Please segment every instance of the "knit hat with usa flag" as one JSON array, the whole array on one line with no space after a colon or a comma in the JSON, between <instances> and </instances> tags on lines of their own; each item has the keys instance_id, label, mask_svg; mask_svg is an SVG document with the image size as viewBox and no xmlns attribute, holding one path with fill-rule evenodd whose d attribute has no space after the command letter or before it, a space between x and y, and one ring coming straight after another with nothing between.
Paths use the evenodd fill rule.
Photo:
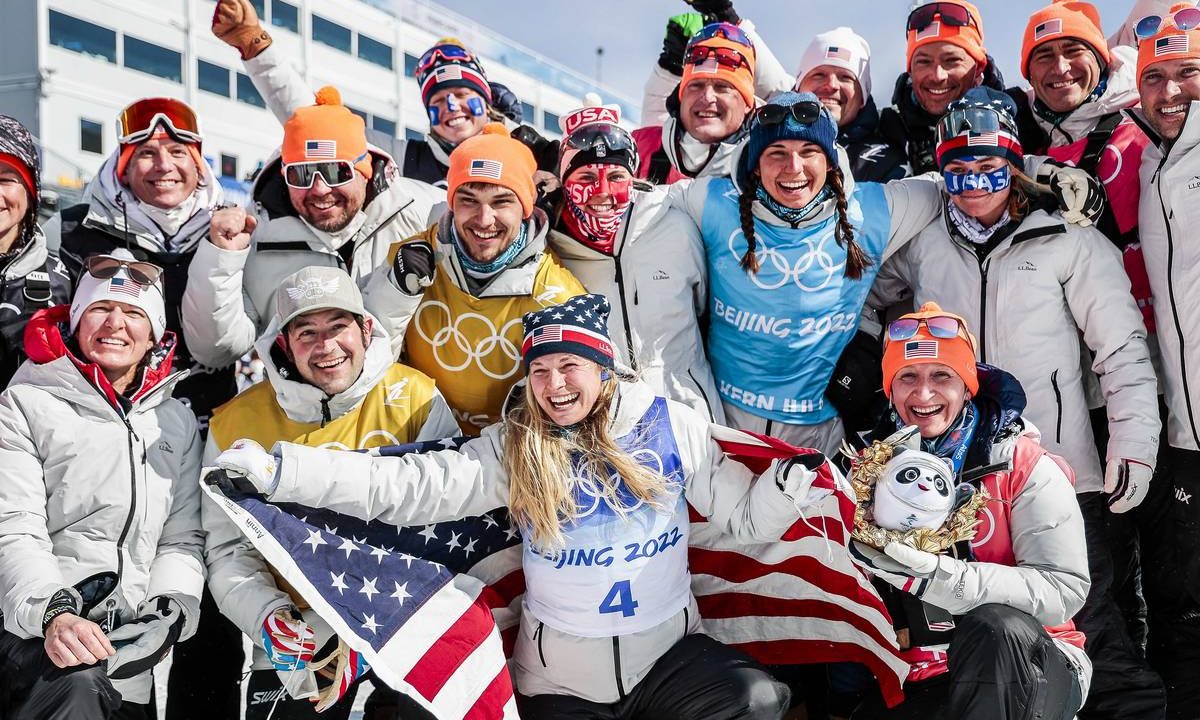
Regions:
<instances>
[{"instance_id":1,"label":"knit hat with usa flag","mask_svg":"<svg viewBox=\"0 0 1200 720\"><path fill-rule=\"evenodd\" d=\"M333 161L339 160L349 162L369 181L373 174L371 156L368 147L364 120L343 105L339 92L334 86L324 86L316 94L314 105L297 108L284 124L284 136L281 151L283 165L310 162Z\"/></svg>"},{"instance_id":2,"label":"knit hat with usa flag","mask_svg":"<svg viewBox=\"0 0 1200 720\"><path fill-rule=\"evenodd\" d=\"M613 349L608 333L608 318L611 308L607 297L599 294L586 294L571 298L563 303L525 314L522 319L524 335L521 351L526 368L538 357L555 353L570 353L590 360L605 368L614 369L615 363Z\"/></svg>"},{"instance_id":3,"label":"knit hat with usa flag","mask_svg":"<svg viewBox=\"0 0 1200 720\"><path fill-rule=\"evenodd\" d=\"M447 175L447 198L453 208L456 191L464 184L473 183L493 184L508 188L516 194L522 206L525 219L532 214L537 194L534 177L537 166L532 153L525 144L510 137L506 128L500 123L488 123L482 132L460 143L450 154Z\"/></svg>"},{"instance_id":4,"label":"knit hat with usa flag","mask_svg":"<svg viewBox=\"0 0 1200 720\"><path fill-rule=\"evenodd\" d=\"M1182 10L1195 9L1195 3L1184 2L1172 5L1168 14L1163 20L1159 29L1153 36L1140 40L1138 44L1138 55L1137 74L1139 89L1145 72L1152 65L1163 61L1200 58L1200 26L1187 30L1180 30L1175 23L1174 15Z\"/></svg>"},{"instance_id":5,"label":"knit hat with usa flag","mask_svg":"<svg viewBox=\"0 0 1200 720\"><path fill-rule=\"evenodd\" d=\"M842 26L819 34L814 37L801 59L796 75L795 90L799 91L805 77L817 67L830 66L845 69L852 73L859 84L862 104L871 96L872 86L870 71L870 46L866 40L849 27Z\"/></svg>"}]
</instances>

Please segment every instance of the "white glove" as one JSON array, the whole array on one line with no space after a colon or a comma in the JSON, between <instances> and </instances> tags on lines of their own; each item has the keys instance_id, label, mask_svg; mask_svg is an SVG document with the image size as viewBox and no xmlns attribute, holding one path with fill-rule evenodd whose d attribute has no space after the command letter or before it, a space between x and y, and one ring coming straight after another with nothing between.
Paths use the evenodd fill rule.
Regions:
<instances>
[{"instance_id":1,"label":"white glove","mask_svg":"<svg viewBox=\"0 0 1200 720\"><path fill-rule=\"evenodd\" d=\"M248 439L239 439L217 457L215 463L217 470L208 469L204 477L205 482L216 485L228 494L230 491L271 495L278 483L278 463L275 457L263 449L258 443Z\"/></svg>"},{"instance_id":2,"label":"white glove","mask_svg":"<svg viewBox=\"0 0 1200 720\"><path fill-rule=\"evenodd\" d=\"M107 636L116 649L116 654L107 660L106 673L110 678L118 680L135 677L151 669L162 660L181 635L184 623L184 619L181 607L175 600L165 596L159 596L155 601L153 609L146 608L143 615L133 622L122 625Z\"/></svg>"},{"instance_id":3,"label":"white glove","mask_svg":"<svg viewBox=\"0 0 1200 720\"><path fill-rule=\"evenodd\" d=\"M960 587L967 569L967 563L945 554L935 554L915 549L897 542L888 543L882 552L857 541L852 541L849 548L852 557L867 568L872 574L901 591L915 596L926 602L956 614L966 613L977 604L976 598L964 596Z\"/></svg>"},{"instance_id":4,"label":"white glove","mask_svg":"<svg viewBox=\"0 0 1200 720\"><path fill-rule=\"evenodd\" d=\"M828 461L819 451L811 451L794 456L783 461L777 466L776 485L793 503L797 510L803 510L833 494L833 490L829 488L812 488L813 484L818 477L818 469Z\"/></svg>"},{"instance_id":5,"label":"white glove","mask_svg":"<svg viewBox=\"0 0 1200 720\"><path fill-rule=\"evenodd\" d=\"M885 554L909 569L913 576L930 576L938 566L939 556L928 552L919 550L898 542L891 541L883 549Z\"/></svg>"},{"instance_id":6,"label":"white glove","mask_svg":"<svg viewBox=\"0 0 1200 720\"><path fill-rule=\"evenodd\" d=\"M1067 222L1085 227L1099 221L1104 209L1106 198L1103 186L1091 175L1084 170L1046 159L1039 168L1035 180L1038 184L1047 185L1059 202L1061 214Z\"/></svg>"},{"instance_id":7,"label":"white glove","mask_svg":"<svg viewBox=\"0 0 1200 720\"><path fill-rule=\"evenodd\" d=\"M1110 497L1108 503L1109 509L1115 513L1124 513L1140 505L1147 496L1154 468L1142 462L1128 459L1114 459L1107 462L1103 489Z\"/></svg>"}]
</instances>

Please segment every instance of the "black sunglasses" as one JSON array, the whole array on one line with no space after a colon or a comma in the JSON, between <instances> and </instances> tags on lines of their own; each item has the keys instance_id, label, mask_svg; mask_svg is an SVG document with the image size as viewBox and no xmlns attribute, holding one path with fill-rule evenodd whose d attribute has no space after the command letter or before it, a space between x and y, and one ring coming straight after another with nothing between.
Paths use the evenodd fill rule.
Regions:
<instances>
[{"instance_id":1,"label":"black sunglasses","mask_svg":"<svg viewBox=\"0 0 1200 720\"><path fill-rule=\"evenodd\" d=\"M761 125L771 126L783 123L790 116L800 123L806 125L812 124L820 118L822 106L818 101L803 100L789 105L768 104L758 108L755 112L756 121Z\"/></svg>"},{"instance_id":2,"label":"black sunglasses","mask_svg":"<svg viewBox=\"0 0 1200 720\"><path fill-rule=\"evenodd\" d=\"M962 27L976 24L975 20L965 6L953 3L934 2L915 8L909 15L907 21L907 30L920 32L932 24L938 15L945 25Z\"/></svg>"}]
</instances>

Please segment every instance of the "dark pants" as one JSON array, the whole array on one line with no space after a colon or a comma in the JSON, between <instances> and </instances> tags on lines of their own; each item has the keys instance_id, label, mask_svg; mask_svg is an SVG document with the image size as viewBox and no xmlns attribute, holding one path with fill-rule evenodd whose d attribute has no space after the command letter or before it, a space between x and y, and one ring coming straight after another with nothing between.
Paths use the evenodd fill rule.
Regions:
<instances>
[{"instance_id":1,"label":"dark pants","mask_svg":"<svg viewBox=\"0 0 1200 720\"><path fill-rule=\"evenodd\" d=\"M241 631L220 612L206 587L203 594L197 632L188 640L175 645L169 678L166 708L166 720L236 720L240 717L241 675L244 659Z\"/></svg>"},{"instance_id":2,"label":"dark pants","mask_svg":"<svg viewBox=\"0 0 1200 720\"><path fill-rule=\"evenodd\" d=\"M7 632L0 632L0 716L8 720L153 720L156 716L154 701L144 705L123 702L100 665L57 668L45 654L43 638L21 639Z\"/></svg>"},{"instance_id":3,"label":"dark pants","mask_svg":"<svg viewBox=\"0 0 1200 720\"><path fill-rule=\"evenodd\" d=\"M894 709L886 709L878 695L853 714L853 719L922 720L929 718L953 718L957 720L1071 720L1081 704L1081 689L1072 664L1032 616L1008 606L988 603L957 619L957 627L948 650L949 672L931 680L905 684L905 701Z\"/></svg>"},{"instance_id":4,"label":"dark pants","mask_svg":"<svg viewBox=\"0 0 1200 720\"><path fill-rule=\"evenodd\" d=\"M1091 587L1083 608L1074 617L1075 624L1086 636L1086 651L1093 664L1092 689L1080 716L1081 720L1162 720L1165 716L1165 694L1162 681L1149 667L1129 635L1127 622L1113 594L1114 570L1107 529L1108 514L1107 497L1098 491L1077 495L1084 522L1091 580Z\"/></svg>"},{"instance_id":5,"label":"dark pants","mask_svg":"<svg viewBox=\"0 0 1200 720\"><path fill-rule=\"evenodd\" d=\"M778 720L789 706L790 694L785 685L773 679L765 668L748 656L705 635L694 634L681 639L656 662L647 676L620 701L610 704L596 703L565 695L517 696L518 710L523 720L690 720L701 718L708 720Z\"/></svg>"},{"instance_id":6,"label":"dark pants","mask_svg":"<svg viewBox=\"0 0 1200 720\"><path fill-rule=\"evenodd\" d=\"M308 700L296 700L287 695L277 672L273 670L256 670L251 673L247 684L245 720L265 720L275 706L272 720L346 720L349 716L362 680L355 684L337 704L322 713L316 713L314 704ZM381 685L372 673L362 679L370 678L375 687L364 706L363 720L431 720L434 716L409 697Z\"/></svg>"},{"instance_id":7,"label":"dark pants","mask_svg":"<svg viewBox=\"0 0 1200 720\"><path fill-rule=\"evenodd\" d=\"M1149 634L1147 652L1150 663L1164 678L1167 693L1168 717L1174 720L1200 718L1200 453L1169 446L1163 454L1147 500L1136 510L1141 528L1143 583L1148 609Z\"/></svg>"}]
</instances>

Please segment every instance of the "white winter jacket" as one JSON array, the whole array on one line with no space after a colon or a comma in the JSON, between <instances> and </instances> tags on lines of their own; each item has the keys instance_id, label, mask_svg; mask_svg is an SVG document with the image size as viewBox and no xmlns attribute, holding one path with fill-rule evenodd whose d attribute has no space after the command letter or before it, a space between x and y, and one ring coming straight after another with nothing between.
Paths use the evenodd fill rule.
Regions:
<instances>
[{"instance_id":1,"label":"white winter jacket","mask_svg":"<svg viewBox=\"0 0 1200 720\"><path fill-rule=\"evenodd\" d=\"M889 287L898 279L912 290L916 305L935 300L944 309L962 316L979 341L979 360L1012 373L1024 387L1029 402L1025 414L1041 431L1045 449L1064 457L1076 472L1076 492L1101 491L1105 472L1097 457L1080 366L1080 334L1095 356L1092 368L1098 376L1108 410L1110 436L1106 458L1136 460L1154 467L1160 426L1157 410L1156 383L1145 340L1145 329L1130 293L1118 250L1097 230L1068 224L1058 215L1038 210L1032 213L981 262L966 241L950 234L944 216L937 219L883 266L875 289L896 299Z\"/></svg>"},{"instance_id":2,"label":"white winter jacket","mask_svg":"<svg viewBox=\"0 0 1200 720\"><path fill-rule=\"evenodd\" d=\"M696 224L667 200L667 188L660 186L651 191L635 191L631 208L618 230L611 255L604 254L559 231L550 231L547 242L563 264L591 292L608 296L612 307L608 331L619 360L633 368L655 393L687 405L721 424L725 418L705 352L699 319L707 311L707 272L703 245Z\"/></svg>"},{"instance_id":3,"label":"white winter jacket","mask_svg":"<svg viewBox=\"0 0 1200 720\"><path fill-rule=\"evenodd\" d=\"M1165 394L1168 410L1168 441L1171 446L1195 451L1200 450L1200 291L1200 245L1194 239L1200 224L1200 102L1192 101L1180 136L1172 143L1167 145L1145 121L1139 109L1129 112L1151 139L1143 154L1140 170L1141 200L1139 211L1139 228L1147 272L1155 302L1154 308L1158 340L1162 356Z\"/></svg>"},{"instance_id":4,"label":"white winter jacket","mask_svg":"<svg viewBox=\"0 0 1200 720\"><path fill-rule=\"evenodd\" d=\"M502 460L505 450L505 425L501 423L486 427L482 436L465 444L461 450L383 458L330 452L289 444L278 444L279 484L270 499L326 508L364 519L378 519L398 525L445 521L479 514L508 504L509 485ZM519 691L525 694L569 694L595 702L611 703L633 688L667 649L689 632L697 630L696 605L689 588L672 586L671 593L678 601L667 618L653 627L629 634L584 637L551 625L550 619L533 614L536 603L575 605L590 598L555 597L555 588L535 585L543 575L529 572L531 550L527 541L523 556L527 585L522 625L514 655L514 677ZM797 498L811 482L811 471L793 469L777 481L782 472L776 464L754 482L749 469L727 458L711 437L707 418L682 404L665 400L670 431L678 451L685 503L683 512L666 522L679 524L686 538L687 504L746 542L776 540L800 516ZM622 383L613 403L612 436L628 438L657 400L644 382ZM607 539L619 549L622 537ZM320 482L336 476L337 483ZM680 581L687 583L686 566ZM679 512L674 507L659 513Z\"/></svg>"},{"instance_id":5,"label":"white winter jacket","mask_svg":"<svg viewBox=\"0 0 1200 720\"><path fill-rule=\"evenodd\" d=\"M277 156L261 173L253 190L254 211L258 224L247 250L233 251L219 248L210 241L201 242L190 265L182 306L182 322L191 352L203 365L222 368L249 351L275 313L274 294L281 280L297 270L314 265L341 267L347 270L363 292L365 307L380 319L411 316L411 310L399 313L396 306L416 306L395 284L387 254L391 245L424 230L444 212L444 192L424 183L400 177L391 156L372 146L374 172L363 208L365 220L358 230L334 248L327 233L318 234L296 214L288 199ZM386 328L391 337L402 337L406 326ZM340 253L352 247L349 267Z\"/></svg>"},{"instance_id":6,"label":"white winter jacket","mask_svg":"<svg viewBox=\"0 0 1200 720\"><path fill-rule=\"evenodd\" d=\"M158 596L170 596L182 605L185 621L182 639L194 634L204 579L198 479L201 450L196 418L182 403L169 397L173 387L186 373L173 373L137 399L122 415L65 354L42 364L27 359L0 398L0 605L6 630L22 638L41 637L44 608L53 593L101 573L115 573L117 588L88 615L98 622L111 616L116 625L137 619L142 604ZM152 679L149 672L117 686L126 701L148 703Z\"/></svg>"}]
</instances>

